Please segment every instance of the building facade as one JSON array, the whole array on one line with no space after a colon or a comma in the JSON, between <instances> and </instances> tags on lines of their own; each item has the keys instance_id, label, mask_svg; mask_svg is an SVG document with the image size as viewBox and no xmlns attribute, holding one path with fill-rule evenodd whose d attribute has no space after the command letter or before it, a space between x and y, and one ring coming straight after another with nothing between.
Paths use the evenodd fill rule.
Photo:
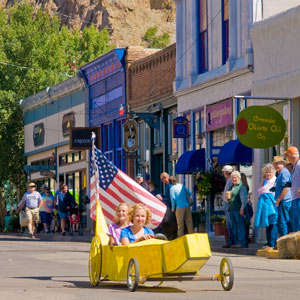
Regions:
<instances>
[{"instance_id":1,"label":"building facade","mask_svg":"<svg viewBox=\"0 0 300 300\"><path fill-rule=\"evenodd\" d=\"M71 150L69 144L71 127L86 127L88 124L88 107L86 91L84 84L80 76L76 76L63 82L24 99L21 104L24 114L24 154L27 158L27 164L25 168L27 172L28 179L37 183L38 188L45 183L54 191L58 188L59 182L63 182L68 185L70 191L78 202L81 196L86 193L88 169L88 153L86 150L78 151Z\"/></svg>"},{"instance_id":2,"label":"building facade","mask_svg":"<svg viewBox=\"0 0 300 300\"><path fill-rule=\"evenodd\" d=\"M300 42L300 38L298 33L300 28L300 19L299 21L300 6L297 6L270 18L262 21L255 24L251 30L251 36L253 44L255 65L253 79L252 96L257 97L265 97L271 99L283 98L279 101L269 100L265 100L264 104L277 108L281 113L286 123L287 127L285 136L281 143L275 147L264 150L255 150L255 164L260 166L264 163L271 161L274 155L284 155L284 152L289 145L293 145L299 148L300 146L299 118L300 112L300 64L298 46ZM252 176L256 177L254 190L257 189L260 177L259 169L255 169Z\"/></svg>"},{"instance_id":3,"label":"building facade","mask_svg":"<svg viewBox=\"0 0 300 300\"><path fill-rule=\"evenodd\" d=\"M218 165L218 161L220 149L229 141L235 139L234 124L237 115L246 105L245 100L233 99L234 95L250 95L253 78L253 52L249 33L253 20L253 9L252 4L245 0L231 1L215 1L203 0L191 1L177 0L176 4L177 18L177 53L176 76L174 83L174 92L178 102L178 113L186 117L190 121L191 131L190 137L184 140L180 145L180 154L191 151L205 148L205 156L199 159L205 160L207 170ZM185 176L184 181L192 190L194 185L192 176ZM246 171L250 178L251 172L248 167Z\"/></svg>"},{"instance_id":4,"label":"building facade","mask_svg":"<svg viewBox=\"0 0 300 300\"><path fill-rule=\"evenodd\" d=\"M288 109L282 105L275 105L274 101L269 103L247 97L252 95L264 97L267 93L264 85L268 82L274 74L278 74L282 64L279 55L271 58L271 47L276 48L276 44L283 43L283 33L280 41L271 25L265 30L257 31L255 23L296 5L297 1L290 0L286 1L252 0L223 1L201 0L190 1L176 0L177 51L176 78L174 82L174 93L178 100L178 112L190 120L191 124L191 136L179 145L180 155L189 150L194 150L205 147L206 170L217 166L221 158L219 154L228 141L235 140L234 123L239 112L248 106L255 104L260 105L271 105L283 114L288 114ZM263 151L254 149L252 159L253 165L244 169L243 164L236 164L237 168L246 173L251 193L253 189L253 201L257 202L256 191L260 181L260 170L263 162L270 161L271 155L267 156L265 152L271 153L273 149ZM269 51L261 51L261 57L253 59L253 48L250 31L253 26L252 37L256 50L264 48ZM193 185L192 176L185 176L185 179L192 189ZM283 149L287 140L283 140L278 147ZM263 39L270 42L270 48L266 49L266 44ZM246 97L234 98L238 95ZM274 65L269 64L271 59ZM278 50L283 57L283 52ZM273 91L278 90L278 86ZM264 156L268 158L261 159Z\"/></svg>"},{"instance_id":5,"label":"building facade","mask_svg":"<svg viewBox=\"0 0 300 300\"><path fill-rule=\"evenodd\" d=\"M172 124L173 120L177 115L177 101L173 94L173 81L175 77L176 51L176 45L174 44L166 48L144 58L131 63L128 69L127 79L128 85L127 95L129 110L129 117L135 118L139 125L139 147L136 158L131 162L134 166L134 175L141 172L145 177L147 173L153 182L161 192L162 188L160 181L160 173L165 171L173 175L176 161L178 157L177 139L173 138L173 131Z\"/></svg>"}]
</instances>

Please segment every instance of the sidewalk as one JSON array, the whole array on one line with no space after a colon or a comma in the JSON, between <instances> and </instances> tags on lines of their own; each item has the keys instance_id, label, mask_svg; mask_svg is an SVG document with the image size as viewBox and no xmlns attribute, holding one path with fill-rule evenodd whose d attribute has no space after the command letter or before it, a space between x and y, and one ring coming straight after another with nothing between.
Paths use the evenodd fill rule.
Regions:
<instances>
[{"instance_id":1,"label":"sidewalk","mask_svg":"<svg viewBox=\"0 0 300 300\"><path fill-rule=\"evenodd\" d=\"M217 236L211 235L213 236L209 236L209 239L212 253L213 252L219 252L231 254L248 255L256 256L257 250L258 250L262 248L263 244L255 243L249 243L249 244L248 248L222 248L222 246L226 244L224 236Z\"/></svg>"},{"instance_id":2,"label":"sidewalk","mask_svg":"<svg viewBox=\"0 0 300 300\"><path fill-rule=\"evenodd\" d=\"M248 248L222 248L223 245L225 245L225 241L224 236L217 236L211 235L209 238L212 253L213 252L218 252L232 254L246 255L250 255L255 256L258 250L262 248L263 244L254 243L250 243ZM43 233L39 233L37 240L46 241L74 242L80 242L91 243L93 236L89 231L84 231L82 236L77 233L71 235L68 233L64 236L59 233L54 233L56 234L50 233L49 234ZM17 233L14 234L10 233L8 234L23 237L28 237L28 235ZM6 235L5 233L1 233L0 238Z\"/></svg>"}]
</instances>

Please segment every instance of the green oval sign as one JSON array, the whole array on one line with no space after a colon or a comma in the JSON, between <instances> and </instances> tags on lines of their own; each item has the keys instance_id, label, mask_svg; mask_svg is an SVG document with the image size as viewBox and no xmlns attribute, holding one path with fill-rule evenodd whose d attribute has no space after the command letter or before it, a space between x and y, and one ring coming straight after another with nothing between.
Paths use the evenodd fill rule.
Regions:
<instances>
[{"instance_id":1,"label":"green oval sign","mask_svg":"<svg viewBox=\"0 0 300 300\"><path fill-rule=\"evenodd\" d=\"M268 148L280 143L283 138L285 134L286 128L286 124L281 114L272 108L267 106L250 106L239 113L235 124L235 128L239 141L246 146L253 148Z\"/></svg>"}]
</instances>

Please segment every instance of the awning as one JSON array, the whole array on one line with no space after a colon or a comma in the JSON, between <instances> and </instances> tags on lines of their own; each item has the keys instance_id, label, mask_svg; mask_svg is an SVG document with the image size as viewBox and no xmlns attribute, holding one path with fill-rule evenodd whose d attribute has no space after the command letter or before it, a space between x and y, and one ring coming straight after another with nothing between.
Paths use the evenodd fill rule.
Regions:
<instances>
[{"instance_id":1,"label":"awning","mask_svg":"<svg viewBox=\"0 0 300 300\"><path fill-rule=\"evenodd\" d=\"M218 159L218 163L219 165L232 164L252 164L252 156L253 152L252 148L247 147L245 146L237 139L238 140L233 140L226 143L220 150Z\"/></svg>"},{"instance_id":2,"label":"awning","mask_svg":"<svg viewBox=\"0 0 300 300\"><path fill-rule=\"evenodd\" d=\"M201 170L205 170L205 149L198 149L200 150L187 151L182 154L179 158L177 163L175 167L175 172L178 174L190 174L199 172Z\"/></svg>"}]
</instances>

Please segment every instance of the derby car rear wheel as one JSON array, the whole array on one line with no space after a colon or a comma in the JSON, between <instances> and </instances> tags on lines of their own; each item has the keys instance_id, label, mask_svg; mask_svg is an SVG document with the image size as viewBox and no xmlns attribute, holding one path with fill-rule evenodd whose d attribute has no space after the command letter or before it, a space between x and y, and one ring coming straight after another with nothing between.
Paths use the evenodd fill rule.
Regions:
<instances>
[{"instance_id":1,"label":"derby car rear wheel","mask_svg":"<svg viewBox=\"0 0 300 300\"><path fill-rule=\"evenodd\" d=\"M229 291L232 289L234 280L234 272L232 263L230 259L228 258L223 258L221 261L220 265L220 269L221 281L222 286L225 291Z\"/></svg>"}]
</instances>

